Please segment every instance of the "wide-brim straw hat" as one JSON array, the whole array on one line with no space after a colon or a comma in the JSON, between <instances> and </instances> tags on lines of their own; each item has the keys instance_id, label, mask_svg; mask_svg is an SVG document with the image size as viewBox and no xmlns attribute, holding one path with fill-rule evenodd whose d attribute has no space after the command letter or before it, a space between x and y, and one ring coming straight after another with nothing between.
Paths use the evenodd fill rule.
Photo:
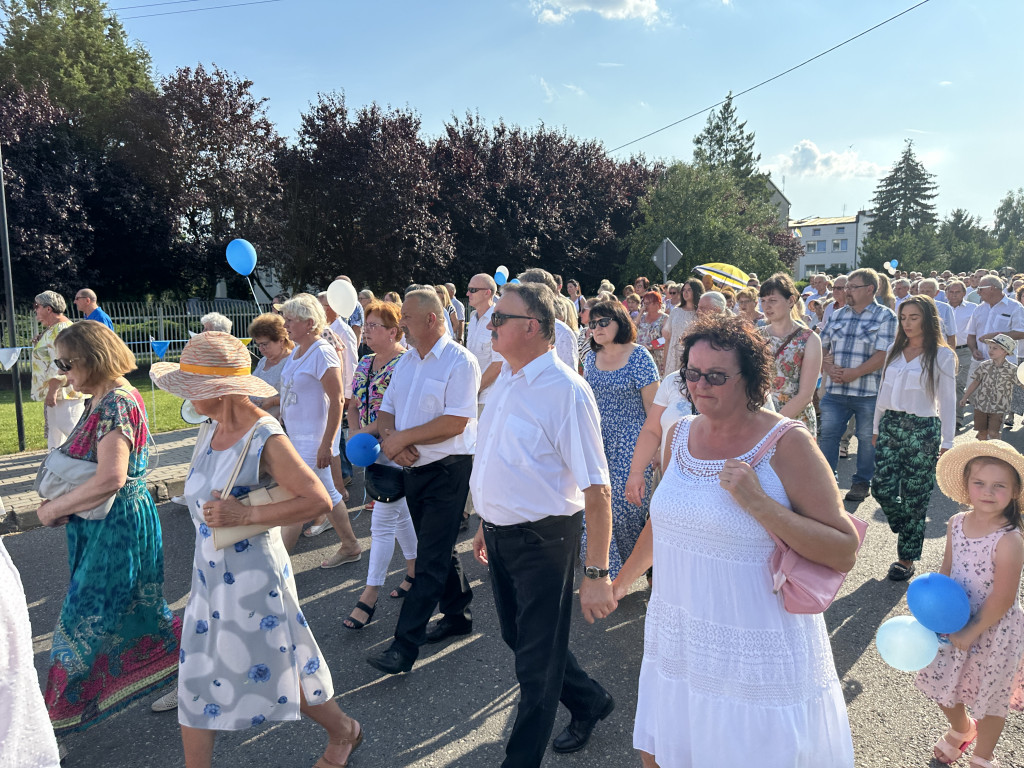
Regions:
<instances>
[{"instance_id":1,"label":"wide-brim straw hat","mask_svg":"<svg viewBox=\"0 0 1024 768\"><path fill-rule=\"evenodd\" d=\"M149 376L157 387L189 400L210 399L230 395L245 395L257 397L270 397L278 393L276 389L258 377L251 375L251 359L249 351L242 341L228 333L211 331L198 334L189 340L182 352L179 363L158 362L152 365Z\"/></svg>"},{"instance_id":2,"label":"wide-brim straw hat","mask_svg":"<svg viewBox=\"0 0 1024 768\"><path fill-rule=\"evenodd\" d=\"M993 440L979 441L975 440L955 446L940 457L936 469L937 482L941 491L951 499L963 505L970 505L967 485L964 480L964 469L971 460L981 456L996 458L1004 461L1015 469L1021 482L1020 493L1017 498L1018 504L1024 506L1024 456L1008 443L1001 440Z\"/></svg>"}]
</instances>

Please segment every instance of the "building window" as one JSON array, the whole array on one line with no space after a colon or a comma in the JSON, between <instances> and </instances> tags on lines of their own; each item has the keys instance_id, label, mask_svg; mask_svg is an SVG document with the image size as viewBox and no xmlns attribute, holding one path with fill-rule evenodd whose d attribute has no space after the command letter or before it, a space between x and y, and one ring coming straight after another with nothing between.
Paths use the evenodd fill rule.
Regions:
<instances>
[{"instance_id":1,"label":"building window","mask_svg":"<svg viewBox=\"0 0 1024 768\"><path fill-rule=\"evenodd\" d=\"M836 239L832 240L832 251L835 252L839 252L840 250L840 241L841 240Z\"/></svg>"},{"instance_id":2,"label":"building window","mask_svg":"<svg viewBox=\"0 0 1024 768\"><path fill-rule=\"evenodd\" d=\"M845 253L848 249L848 240L843 238L840 242L840 251Z\"/></svg>"},{"instance_id":3,"label":"building window","mask_svg":"<svg viewBox=\"0 0 1024 768\"><path fill-rule=\"evenodd\" d=\"M808 241L806 244L806 251L808 254L816 252L816 241Z\"/></svg>"},{"instance_id":4,"label":"building window","mask_svg":"<svg viewBox=\"0 0 1024 768\"><path fill-rule=\"evenodd\" d=\"M823 240L817 240L817 246L816 251L819 253L823 253L827 252L827 241Z\"/></svg>"},{"instance_id":5,"label":"building window","mask_svg":"<svg viewBox=\"0 0 1024 768\"><path fill-rule=\"evenodd\" d=\"M836 229L836 234L845 234L845 226L837 226Z\"/></svg>"},{"instance_id":6,"label":"building window","mask_svg":"<svg viewBox=\"0 0 1024 768\"><path fill-rule=\"evenodd\" d=\"M821 235L821 229L819 228L813 228L812 231L812 236L816 237Z\"/></svg>"}]
</instances>

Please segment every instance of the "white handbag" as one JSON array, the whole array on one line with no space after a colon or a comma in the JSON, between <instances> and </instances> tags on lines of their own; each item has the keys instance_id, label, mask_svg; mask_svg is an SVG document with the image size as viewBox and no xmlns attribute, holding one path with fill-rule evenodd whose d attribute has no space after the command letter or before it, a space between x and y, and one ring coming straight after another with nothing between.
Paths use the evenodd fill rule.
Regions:
<instances>
[{"instance_id":1,"label":"white handbag","mask_svg":"<svg viewBox=\"0 0 1024 768\"><path fill-rule=\"evenodd\" d=\"M98 466L96 462L70 457L58 450L52 450L43 461L38 471L34 486L36 493L43 499L52 500L61 497L91 479L96 473ZM73 513L77 516L87 520L103 520L111 510L116 496L116 491L110 498L91 509Z\"/></svg>"}]
</instances>

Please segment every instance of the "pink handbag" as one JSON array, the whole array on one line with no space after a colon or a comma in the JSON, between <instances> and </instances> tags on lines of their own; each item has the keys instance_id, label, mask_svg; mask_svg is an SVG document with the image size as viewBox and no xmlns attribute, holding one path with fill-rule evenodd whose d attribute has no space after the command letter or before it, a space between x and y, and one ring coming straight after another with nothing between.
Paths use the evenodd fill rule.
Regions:
<instances>
[{"instance_id":1,"label":"pink handbag","mask_svg":"<svg viewBox=\"0 0 1024 768\"><path fill-rule=\"evenodd\" d=\"M799 554L769 530L768 532L777 545L770 562L774 595L781 591L785 609L792 614L815 614L824 612L835 598L847 575L827 566L813 562ZM790 420L777 429L770 439L766 441L750 460L749 465L754 468L786 432L795 427L805 427L800 421ZM868 523L852 515L848 515L856 528L859 539L858 551L864 540Z\"/></svg>"}]
</instances>

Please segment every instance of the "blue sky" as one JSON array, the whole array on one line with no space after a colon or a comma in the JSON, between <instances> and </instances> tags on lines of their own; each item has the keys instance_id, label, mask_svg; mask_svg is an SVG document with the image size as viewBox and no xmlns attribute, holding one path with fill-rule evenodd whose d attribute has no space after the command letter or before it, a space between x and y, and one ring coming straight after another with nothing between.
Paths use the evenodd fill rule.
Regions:
<instances>
[{"instance_id":1,"label":"blue sky","mask_svg":"<svg viewBox=\"0 0 1024 768\"><path fill-rule=\"evenodd\" d=\"M424 136L438 135L449 116L474 111L490 122L559 126L580 137L599 139L609 150L705 107L803 61L913 5L916 0L554 0L285 0L261 5L134 19L134 15L229 3L240 0L204 0L131 9L157 0L111 0L129 34L150 49L158 76L195 63L215 64L254 81L254 93L268 99L268 113L283 134L294 135L302 113L321 91L342 90L351 109L371 102L414 109L422 118ZM755 132L762 165L785 190L795 217L851 214L868 205L877 181L900 155L905 138L913 138L918 156L939 183L938 212L943 216L961 206L990 225L999 200L1024 183L1024 103L1020 59L1024 6L1019 0L931 0L918 9L787 76L737 99L738 114ZM703 114L615 154L641 152L651 158L690 160L693 138L707 119Z\"/></svg>"}]
</instances>

